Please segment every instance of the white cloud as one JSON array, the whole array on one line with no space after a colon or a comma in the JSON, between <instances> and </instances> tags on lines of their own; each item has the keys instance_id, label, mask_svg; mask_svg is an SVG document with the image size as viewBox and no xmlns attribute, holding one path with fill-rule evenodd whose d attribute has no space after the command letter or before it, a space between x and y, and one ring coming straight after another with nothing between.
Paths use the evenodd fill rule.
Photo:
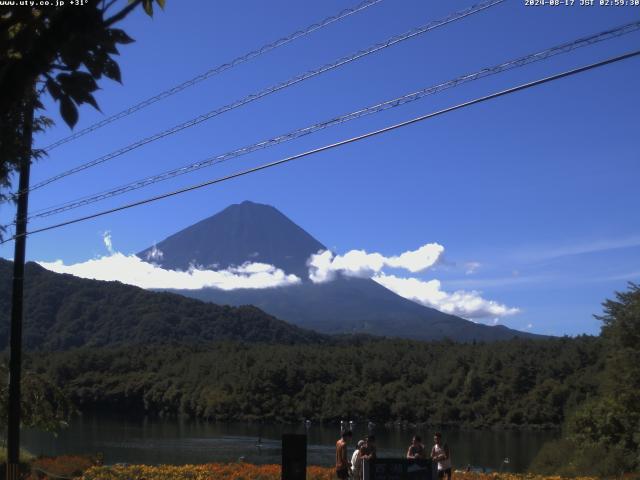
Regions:
<instances>
[{"instance_id":1,"label":"white cloud","mask_svg":"<svg viewBox=\"0 0 640 480\"><path fill-rule=\"evenodd\" d=\"M163 259L164 255L164 253L159 249L157 247L154 242L154 244L151 249L147 254L146 256L146 260L153 262L155 262ZM109 252L112 253L114 252Z\"/></svg>"},{"instance_id":2,"label":"white cloud","mask_svg":"<svg viewBox=\"0 0 640 480\"><path fill-rule=\"evenodd\" d=\"M272 265L261 263L246 263L240 266L217 271L194 268L184 271L166 270L154 264L146 262L134 255L126 255L117 252L110 255L67 266L60 260L53 262L37 262L44 268L59 273L66 273L85 278L108 281L116 280L128 284L148 289L185 289L218 288L224 290L230 290L242 288L257 289L292 285L300 282L300 278L294 275L288 274Z\"/></svg>"},{"instance_id":3,"label":"white cloud","mask_svg":"<svg viewBox=\"0 0 640 480\"><path fill-rule=\"evenodd\" d=\"M386 265L395 268L401 268L413 273L421 272L433 266L440 258L444 251L444 248L441 244L434 243L424 245L417 250L404 252L400 256L396 256L386 259Z\"/></svg>"},{"instance_id":4,"label":"white cloud","mask_svg":"<svg viewBox=\"0 0 640 480\"><path fill-rule=\"evenodd\" d=\"M465 270L466 268L465 274L468 275L474 274L481 266L481 263L473 261L471 262L467 262L465 265Z\"/></svg>"},{"instance_id":5,"label":"white cloud","mask_svg":"<svg viewBox=\"0 0 640 480\"><path fill-rule=\"evenodd\" d=\"M102 237L103 235L103 241L106 248L110 255L114 253L111 235L111 231L104 231Z\"/></svg>"},{"instance_id":6,"label":"white cloud","mask_svg":"<svg viewBox=\"0 0 640 480\"><path fill-rule=\"evenodd\" d=\"M309 278L315 283L322 283L333 280L336 272L331 269L331 265L333 254L328 250L312 255L307 262L309 269Z\"/></svg>"},{"instance_id":7,"label":"white cloud","mask_svg":"<svg viewBox=\"0 0 640 480\"><path fill-rule=\"evenodd\" d=\"M471 319L480 318L501 317L518 313L519 309L510 307L491 300L484 299L479 292L459 290L451 293L446 292L441 289L441 282L436 279L425 281L415 278L403 278L382 273L372 277L376 282L403 297L447 313Z\"/></svg>"},{"instance_id":8,"label":"white cloud","mask_svg":"<svg viewBox=\"0 0 640 480\"><path fill-rule=\"evenodd\" d=\"M379 253L368 253L363 250L352 250L343 255L335 255L328 250L312 255L308 261L309 271L309 277L315 284L333 280L338 272L348 276L366 278L378 274L386 267L403 269L414 273L426 270L436 264L444 251L444 247L436 243L424 244L417 250L405 252L398 256L386 257Z\"/></svg>"}]
</instances>

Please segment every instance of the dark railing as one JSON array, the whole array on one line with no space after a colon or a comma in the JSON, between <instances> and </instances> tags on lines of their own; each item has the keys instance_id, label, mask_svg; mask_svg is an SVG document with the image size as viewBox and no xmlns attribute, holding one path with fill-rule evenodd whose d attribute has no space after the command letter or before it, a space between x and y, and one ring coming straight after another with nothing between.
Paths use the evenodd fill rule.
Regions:
<instances>
[{"instance_id":1,"label":"dark railing","mask_svg":"<svg viewBox=\"0 0 640 480\"><path fill-rule=\"evenodd\" d=\"M404 458L378 458L373 461L363 461L363 480L434 480L437 476L435 469L435 465L430 459L420 460L412 460Z\"/></svg>"}]
</instances>

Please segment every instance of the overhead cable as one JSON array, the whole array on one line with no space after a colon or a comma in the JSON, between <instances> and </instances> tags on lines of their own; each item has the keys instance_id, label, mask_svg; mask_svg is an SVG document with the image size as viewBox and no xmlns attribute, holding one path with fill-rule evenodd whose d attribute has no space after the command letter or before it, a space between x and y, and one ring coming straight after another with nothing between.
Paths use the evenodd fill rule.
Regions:
<instances>
[{"instance_id":1,"label":"overhead cable","mask_svg":"<svg viewBox=\"0 0 640 480\"><path fill-rule=\"evenodd\" d=\"M504 0L489 0L452 14L442 20L434 21L399 35L394 36L382 42L318 68L301 74L286 81L267 88L257 93L252 94L234 102L201 115L163 131L150 136L91 161L78 166L37 183L30 187L29 191L33 191L56 181L113 159L152 142L194 126L217 116L304 81L335 69L419 35L487 9L506 1Z\"/></svg>"},{"instance_id":2,"label":"overhead cable","mask_svg":"<svg viewBox=\"0 0 640 480\"><path fill-rule=\"evenodd\" d=\"M236 58L227 63L221 64L182 83L159 93L115 114L110 116L44 147L45 151L51 151L57 147L74 140L143 109L157 102L180 92L209 78L285 45L336 22L378 3L384 0L366 0L352 8L345 9L334 15L326 18L303 29L297 31Z\"/></svg>"},{"instance_id":3,"label":"overhead cable","mask_svg":"<svg viewBox=\"0 0 640 480\"><path fill-rule=\"evenodd\" d=\"M275 161L201 183L138 201L45 227L33 230L23 235L30 235L59 228L146 204L233 179L326 151L382 134L451 112L500 97L594 69L640 55L640 49L632 52L587 65L513 87L430 113L380 129L304 152ZM0 242L1 245L15 239L18 235Z\"/></svg>"},{"instance_id":4,"label":"overhead cable","mask_svg":"<svg viewBox=\"0 0 640 480\"><path fill-rule=\"evenodd\" d=\"M571 52L576 49L622 36L640 30L640 21L636 21L568 42L471 73L389 100L373 105L281 135L196 162L135 181L100 193L87 196L34 212L28 219L42 218L57 214L119 195L207 167L211 166L263 149L287 142L333 126L403 105L456 86L546 59L559 54Z\"/></svg>"}]
</instances>

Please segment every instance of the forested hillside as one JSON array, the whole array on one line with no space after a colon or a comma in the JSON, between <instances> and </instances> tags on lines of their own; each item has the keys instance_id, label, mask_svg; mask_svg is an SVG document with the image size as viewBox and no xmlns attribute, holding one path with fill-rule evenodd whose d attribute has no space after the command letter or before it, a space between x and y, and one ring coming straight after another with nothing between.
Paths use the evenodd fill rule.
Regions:
<instances>
[{"instance_id":1,"label":"forested hillside","mask_svg":"<svg viewBox=\"0 0 640 480\"><path fill-rule=\"evenodd\" d=\"M574 339L522 340L484 344L424 343L405 340L340 340L330 345L254 345L235 343L220 343L209 346L153 346L100 349L87 348L63 352L30 354L27 362L30 368L46 374L65 389L81 410L121 411L131 415L184 415L215 420L297 421L308 418L318 421L355 420L427 422L434 424L482 427L553 427L561 424L567 412L594 394L597 388L596 375L602 368L600 341L595 337L582 337Z\"/></svg>"},{"instance_id":2,"label":"forested hillside","mask_svg":"<svg viewBox=\"0 0 640 480\"><path fill-rule=\"evenodd\" d=\"M222 340L235 340L247 342L268 342L306 344L326 341L327 337L286 323L252 306L234 307L215 305L169 293L152 292L117 282L94 281L51 272L33 263L27 263L24 299L25 315L23 343L27 349L55 350L86 346L96 347L132 344L165 343L198 343ZM11 293L11 262L0 259L0 345L8 345L8 339Z\"/></svg>"}]
</instances>

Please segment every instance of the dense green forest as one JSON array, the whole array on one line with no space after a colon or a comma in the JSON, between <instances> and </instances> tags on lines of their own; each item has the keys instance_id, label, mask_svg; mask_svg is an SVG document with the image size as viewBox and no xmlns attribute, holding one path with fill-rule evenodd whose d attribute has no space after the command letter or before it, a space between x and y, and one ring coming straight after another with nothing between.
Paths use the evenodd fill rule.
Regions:
<instances>
[{"instance_id":1,"label":"dense green forest","mask_svg":"<svg viewBox=\"0 0 640 480\"><path fill-rule=\"evenodd\" d=\"M561 424L567 413L597 392L597 375L603 368L600 342L591 336L573 339L522 340L485 344L426 343L403 340L337 340L331 344L302 346L265 344L219 343L208 346L143 346L103 349L85 348L62 352L29 354L27 367L50 378L64 389L81 410L98 410L157 415L184 415L214 420L298 421L307 418L324 422L342 419L369 419L376 422L401 421L474 427L553 427Z\"/></svg>"},{"instance_id":2,"label":"dense green forest","mask_svg":"<svg viewBox=\"0 0 640 480\"><path fill-rule=\"evenodd\" d=\"M35 349L58 350L87 346L96 347L169 342L200 343L222 340L235 340L247 342L267 342L304 344L322 342L329 337L285 323L252 306L237 307L221 306L192 299L170 293L152 292L118 282L95 281L51 272L33 263L27 263L25 275L27 279L24 292L25 315L23 342L26 348ZM0 258L0 345L8 345L9 318L11 297L12 263Z\"/></svg>"},{"instance_id":3,"label":"dense green forest","mask_svg":"<svg viewBox=\"0 0 640 480\"><path fill-rule=\"evenodd\" d=\"M597 395L585 401L566 418L561 439L545 446L531 468L544 473L570 475L585 474L601 476L618 476L626 472L640 472L640 285L630 283L628 291L616 293L616 299L603 302L604 312L599 318L603 323L600 339L603 367L598 377Z\"/></svg>"}]
</instances>

